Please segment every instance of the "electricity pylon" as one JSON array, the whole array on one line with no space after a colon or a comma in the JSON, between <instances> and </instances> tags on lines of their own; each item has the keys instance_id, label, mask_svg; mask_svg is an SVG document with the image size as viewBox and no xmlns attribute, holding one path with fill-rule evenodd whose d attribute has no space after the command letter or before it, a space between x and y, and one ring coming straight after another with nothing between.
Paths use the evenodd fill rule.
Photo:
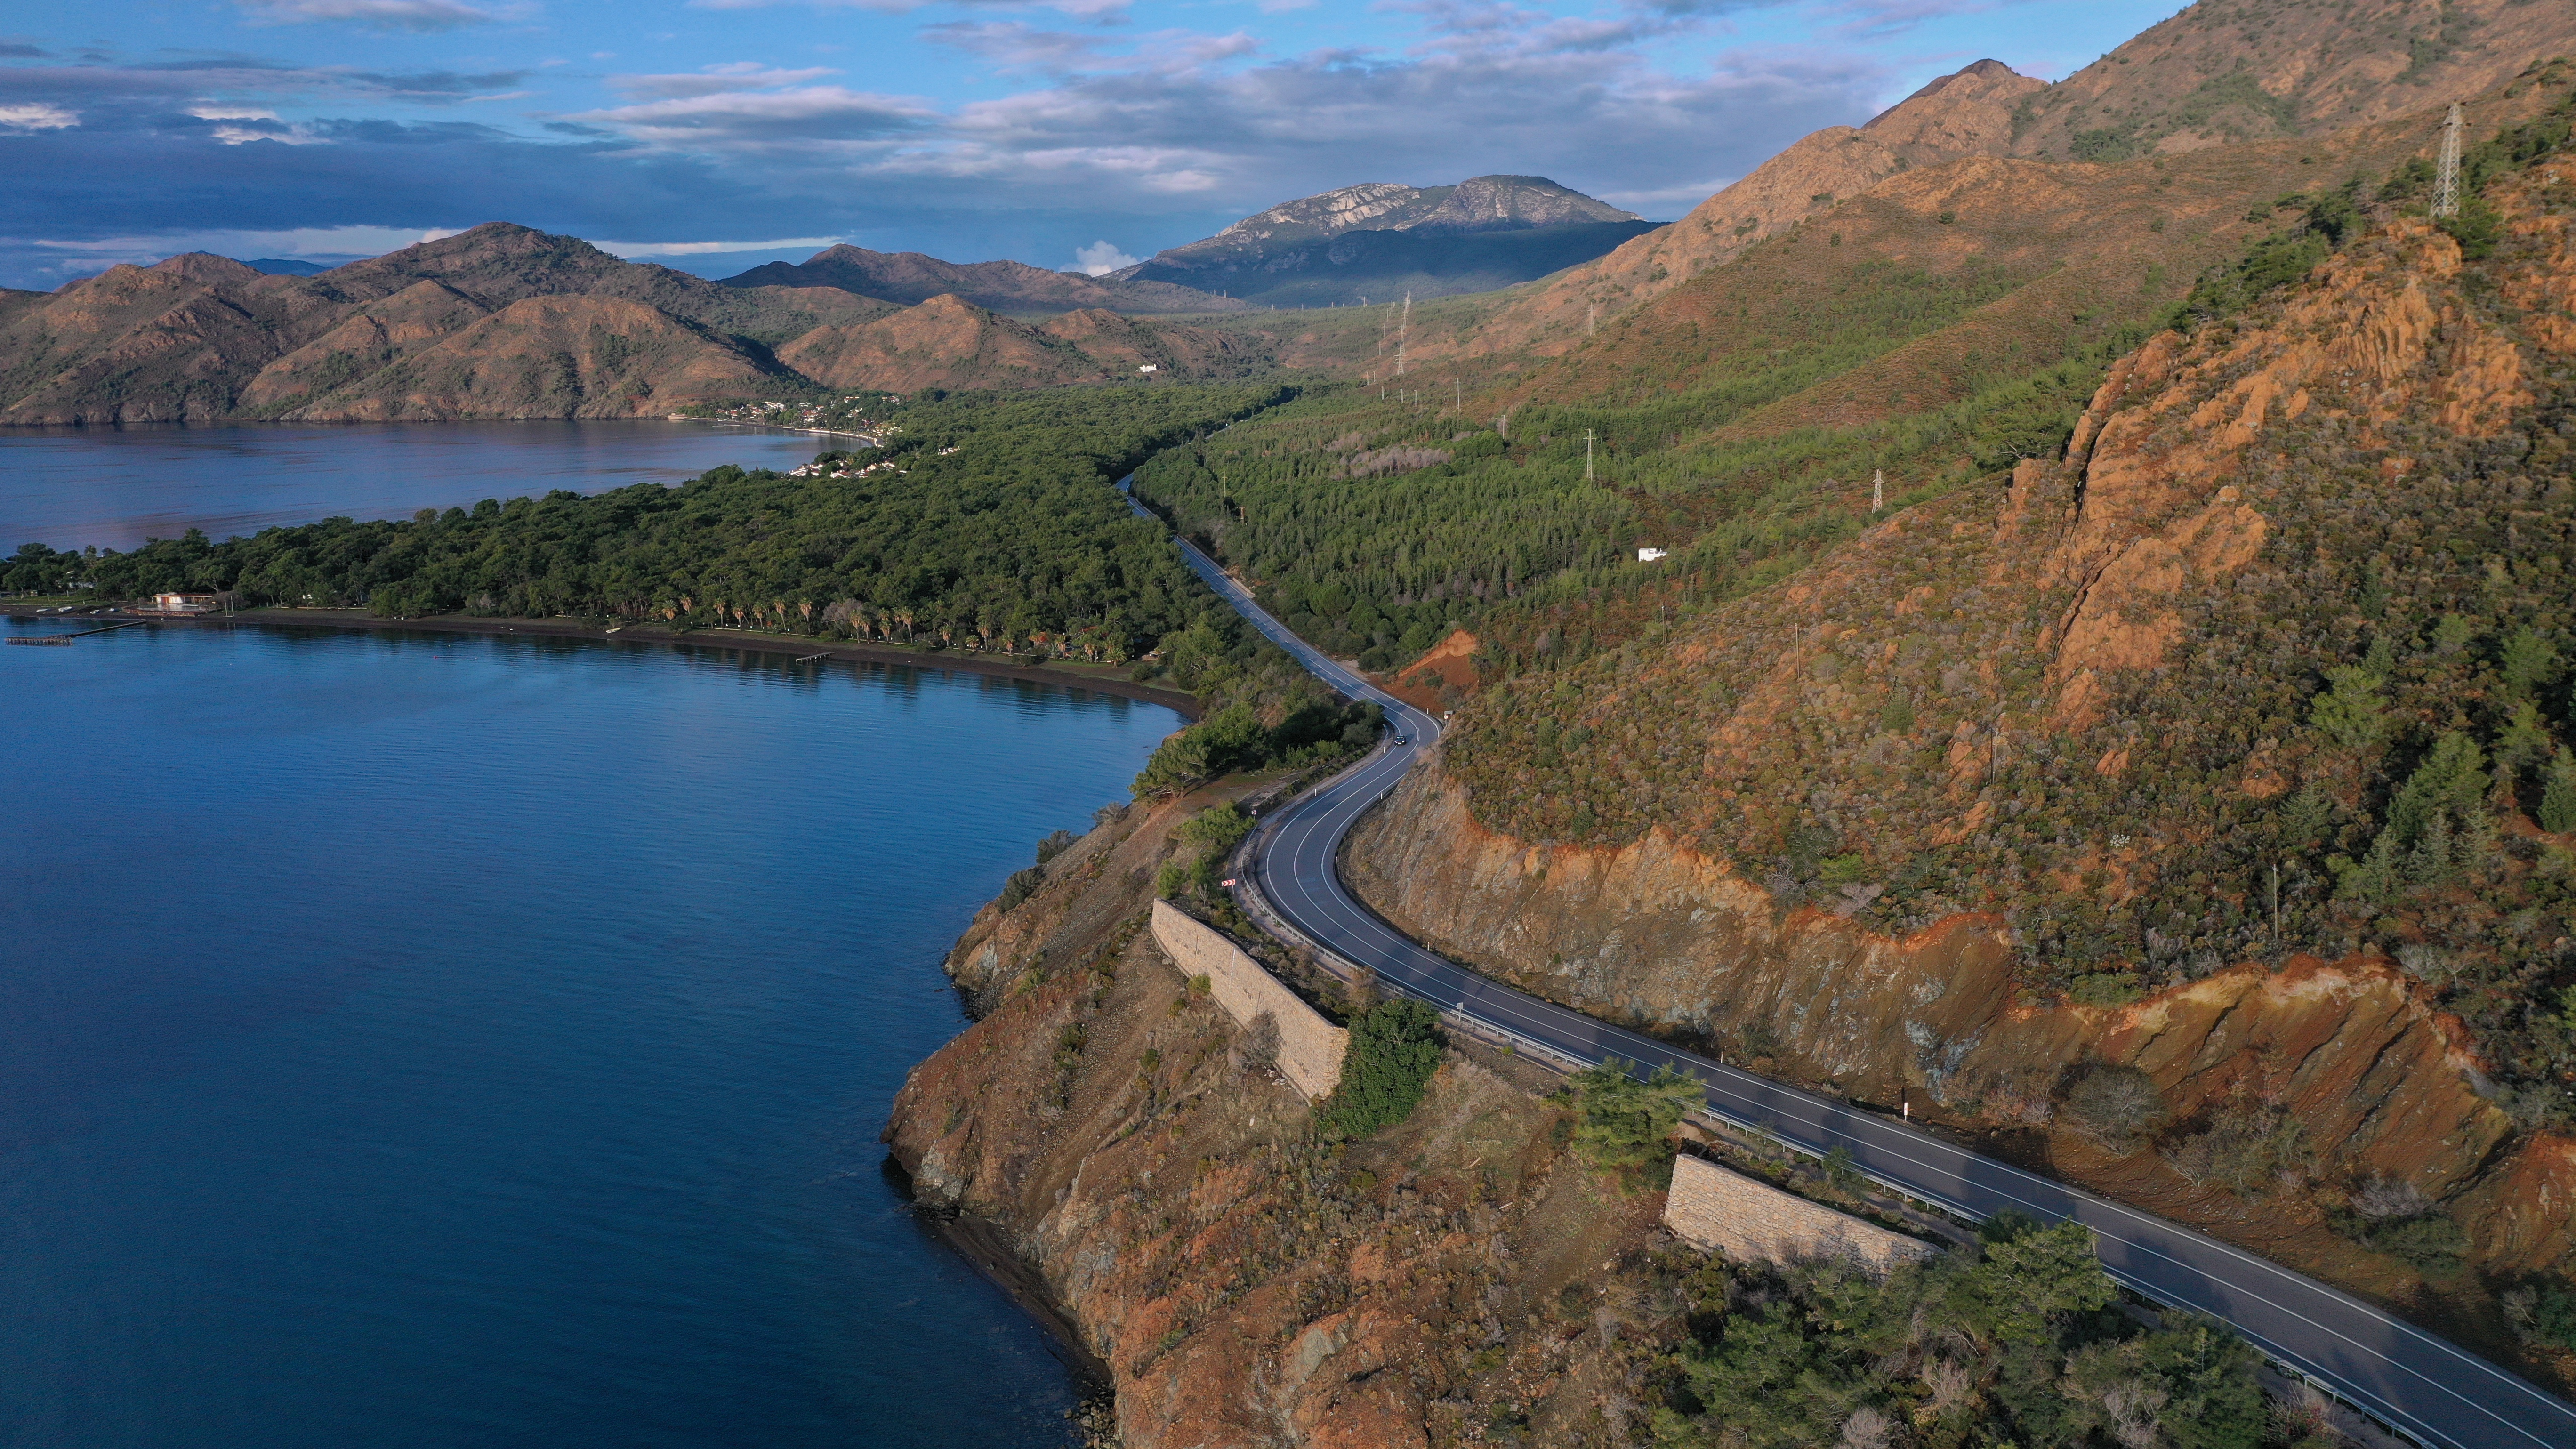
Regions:
<instances>
[{"instance_id":1,"label":"electricity pylon","mask_svg":"<svg viewBox=\"0 0 2576 1449\"><path fill-rule=\"evenodd\" d=\"M2456 101L2449 107L2438 161L2432 215L2437 218L2455 216L2459 210L2458 181L2463 123L2462 108Z\"/></svg>"}]
</instances>

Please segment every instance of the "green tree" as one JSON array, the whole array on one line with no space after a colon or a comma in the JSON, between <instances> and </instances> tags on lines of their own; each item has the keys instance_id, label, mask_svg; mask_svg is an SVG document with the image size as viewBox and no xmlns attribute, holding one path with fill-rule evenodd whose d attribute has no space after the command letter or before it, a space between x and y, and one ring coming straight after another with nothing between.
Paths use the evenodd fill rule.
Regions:
<instances>
[{"instance_id":1,"label":"green tree","mask_svg":"<svg viewBox=\"0 0 2576 1449\"><path fill-rule=\"evenodd\" d=\"M2310 722L2340 746L2350 749L2362 749L2378 742L2385 732L2384 678L2363 666L2347 665L2327 670L2328 688L2316 696L2311 706Z\"/></svg>"},{"instance_id":2,"label":"green tree","mask_svg":"<svg viewBox=\"0 0 2576 1449\"><path fill-rule=\"evenodd\" d=\"M2576 757L2562 747L2549 764L2538 814L2538 822L2543 830L2561 834L2576 832Z\"/></svg>"},{"instance_id":3,"label":"green tree","mask_svg":"<svg viewBox=\"0 0 2576 1449\"><path fill-rule=\"evenodd\" d=\"M1405 1120L1418 1106L1443 1054L1436 1011L1422 1002L1407 999L1382 1002L1352 1021L1339 1081L1317 1112L1317 1124L1330 1136L1345 1138L1361 1137Z\"/></svg>"},{"instance_id":4,"label":"green tree","mask_svg":"<svg viewBox=\"0 0 2576 1449\"><path fill-rule=\"evenodd\" d=\"M2090 1229L2070 1219L2051 1226L2030 1229L2004 1241L1986 1244L1981 1261L1961 1285L1971 1318L1996 1341L2055 1341L2058 1320L2106 1307L2116 1299L2116 1289L2099 1264Z\"/></svg>"},{"instance_id":5,"label":"green tree","mask_svg":"<svg viewBox=\"0 0 2576 1449\"><path fill-rule=\"evenodd\" d=\"M2437 739L2432 750L2390 802L2385 829L2402 846L2418 845L2439 815L2447 815L2455 826L2477 819L2493 783L2483 752L2475 740L2463 731L2448 731Z\"/></svg>"},{"instance_id":6,"label":"green tree","mask_svg":"<svg viewBox=\"0 0 2576 1449\"><path fill-rule=\"evenodd\" d=\"M1577 1117L1572 1140L1577 1153L1598 1170L1613 1171L1658 1167L1672 1157L1671 1134L1687 1112L1706 1098L1703 1084L1663 1066L1643 1080L1634 1075L1633 1064L1612 1058L1574 1075L1569 1082Z\"/></svg>"}]
</instances>

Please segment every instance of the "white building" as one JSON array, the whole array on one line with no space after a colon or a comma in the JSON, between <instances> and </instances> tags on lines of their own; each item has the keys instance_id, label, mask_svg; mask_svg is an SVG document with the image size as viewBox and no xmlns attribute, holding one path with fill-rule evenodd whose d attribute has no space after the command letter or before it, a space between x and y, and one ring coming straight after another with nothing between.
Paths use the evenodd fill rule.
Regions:
<instances>
[{"instance_id":1,"label":"white building","mask_svg":"<svg viewBox=\"0 0 2576 1449\"><path fill-rule=\"evenodd\" d=\"M1660 547L1642 546L1636 550L1637 560L1642 563L1658 561L1668 556L1668 551Z\"/></svg>"}]
</instances>

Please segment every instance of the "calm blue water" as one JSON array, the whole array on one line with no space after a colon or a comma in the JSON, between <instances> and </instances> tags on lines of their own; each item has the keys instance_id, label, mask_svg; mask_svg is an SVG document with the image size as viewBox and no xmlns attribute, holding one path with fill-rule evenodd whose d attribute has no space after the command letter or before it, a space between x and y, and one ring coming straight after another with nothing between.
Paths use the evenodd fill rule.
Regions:
<instances>
[{"instance_id":1,"label":"calm blue water","mask_svg":"<svg viewBox=\"0 0 2576 1449\"><path fill-rule=\"evenodd\" d=\"M193 526L218 539L340 515L363 519L406 517L421 507L469 506L484 497L538 496L558 487L588 494L642 482L676 483L724 463L788 470L843 442L776 430L665 421L528 422L424 424L138 426L122 428L0 428L0 556L32 541L63 549L92 545L126 550L151 537L177 537Z\"/></svg>"},{"instance_id":2,"label":"calm blue water","mask_svg":"<svg viewBox=\"0 0 2576 1449\"><path fill-rule=\"evenodd\" d=\"M1116 797L1175 716L1120 699L943 673L792 666L724 653L461 637L135 628L65 646L0 652L0 1443L26 1447L1053 1445L1063 1442L1072 1381L1038 1327L922 1230L883 1175L877 1133L906 1071L962 1025L938 957L1039 836Z\"/></svg>"}]
</instances>

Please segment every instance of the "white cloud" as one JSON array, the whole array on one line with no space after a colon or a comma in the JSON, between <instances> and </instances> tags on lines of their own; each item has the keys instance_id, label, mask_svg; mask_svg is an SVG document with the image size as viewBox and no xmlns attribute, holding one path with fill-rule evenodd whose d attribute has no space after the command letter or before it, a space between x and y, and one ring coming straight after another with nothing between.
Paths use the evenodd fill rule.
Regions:
<instances>
[{"instance_id":1,"label":"white cloud","mask_svg":"<svg viewBox=\"0 0 2576 1449\"><path fill-rule=\"evenodd\" d=\"M276 25L336 21L351 21L383 28L419 31L443 31L510 18L510 12L473 6L453 0L240 0L241 7L255 23Z\"/></svg>"},{"instance_id":2,"label":"white cloud","mask_svg":"<svg viewBox=\"0 0 2576 1449\"><path fill-rule=\"evenodd\" d=\"M308 258L334 261L375 255L457 234L457 228L344 227L279 230L184 230L161 234L112 236L80 240L28 239L18 244L70 255L65 264L47 270L63 276L84 275L113 264L147 265L183 253L206 252L238 258Z\"/></svg>"},{"instance_id":3,"label":"white cloud","mask_svg":"<svg viewBox=\"0 0 2576 1449\"><path fill-rule=\"evenodd\" d=\"M55 105L43 103L0 104L0 132L32 133L41 130L71 128L79 123L80 113Z\"/></svg>"},{"instance_id":4,"label":"white cloud","mask_svg":"<svg viewBox=\"0 0 2576 1449\"><path fill-rule=\"evenodd\" d=\"M1137 264L1140 259L1127 253L1112 243L1104 239L1077 248L1075 253L1077 265L1072 269L1088 276L1098 277Z\"/></svg>"},{"instance_id":5,"label":"white cloud","mask_svg":"<svg viewBox=\"0 0 2576 1449\"><path fill-rule=\"evenodd\" d=\"M634 138L663 145L739 150L845 148L853 143L888 141L935 121L937 112L919 100L852 91L838 86L809 86L777 91L734 91L659 100L577 114L571 120L612 128Z\"/></svg>"},{"instance_id":6,"label":"white cloud","mask_svg":"<svg viewBox=\"0 0 2576 1449\"><path fill-rule=\"evenodd\" d=\"M790 70L767 68L753 62L734 62L705 67L701 72L690 74L647 74L608 76L606 84L625 94L663 98L682 98L712 95L732 91L770 89L817 80L839 72L821 67Z\"/></svg>"},{"instance_id":7,"label":"white cloud","mask_svg":"<svg viewBox=\"0 0 2576 1449\"><path fill-rule=\"evenodd\" d=\"M684 256L829 247L842 241L840 237L801 237L748 241L641 242L595 241L591 244L613 255L629 259L663 256Z\"/></svg>"}]
</instances>

